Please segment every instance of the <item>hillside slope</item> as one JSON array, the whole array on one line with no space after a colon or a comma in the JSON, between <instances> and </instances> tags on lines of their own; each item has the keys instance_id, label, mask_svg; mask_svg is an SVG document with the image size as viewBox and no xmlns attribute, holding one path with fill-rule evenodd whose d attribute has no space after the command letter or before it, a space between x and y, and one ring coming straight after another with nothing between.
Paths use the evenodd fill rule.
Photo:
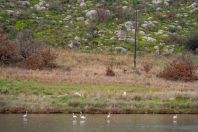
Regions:
<instances>
[{"instance_id":1,"label":"hillside slope","mask_svg":"<svg viewBox=\"0 0 198 132\"><path fill-rule=\"evenodd\" d=\"M124 52L133 48L134 36L134 6L127 0L122 1L116 0L104 0L103 2L100 0L61 0L57 1L49 0L29 0L25 1L15 0L17 1L9 0L1 0L0 5L0 26L4 28L9 34L11 38L15 38L17 33L18 32L24 29L30 29L33 33L35 37L44 39L48 43L52 45L73 48L78 48L84 50L105 50L110 51L115 50ZM180 51L181 47L185 40L185 37L189 35L190 32L196 30L198 27L197 18L198 20L198 5L195 0L186 1L184 0L140 0L138 7L139 11L139 15L138 19L139 23L138 42L138 50L149 51L154 51L160 49L162 50L163 54L169 54Z\"/></svg>"}]
</instances>

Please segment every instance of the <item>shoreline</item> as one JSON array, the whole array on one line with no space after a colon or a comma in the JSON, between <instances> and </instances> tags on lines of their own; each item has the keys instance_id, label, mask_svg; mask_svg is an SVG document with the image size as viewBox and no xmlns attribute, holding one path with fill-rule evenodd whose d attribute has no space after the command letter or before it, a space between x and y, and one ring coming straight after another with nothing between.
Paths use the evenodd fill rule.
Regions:
<instances>
[{"instance_id":1,"label":"shoreline","mask_svg":"<svg viewBox=\"0 0 198 132\"><path fill-rule=\"evenodd\" d=\"M154 88L150 87L140 86L130 84L105 84L101 85L93 84L83 84L61 83L52 82L52 83L29 80L1 78L0 81L1 86L0 87L0 113L25 113L26 109L29 113L42 114L71 113L80 113L81 110L83 113L92 114L106 114L110 112L116 114L182 114L198 114L198 108L197 97L191 95L192 92L190 92L188 97L186 92L182 92L176 91L174 92L166 90L166 92L159 89ZM126 90L127 92L123 94Z\"/></svg>"},{"instance_id":2,"label":"shoreline","mask_svg":"<svg viewBox=\"0 0 198 132\"><path fill-rule=\"evenodd\" d=\"M164 109L152 110L137 110L127 109L106 109L94 108L90 108L88 109L84 109L80 110L85 114L108 114L109 112L113 114L198 114L198 109L190 110L187 111L183 110ZM70 110L66 110L62 108L58 108L54 109L52 108L50 109L36 109L38 110L31 109L27 109L28 113L33 114L69 114L74 113L79 114L80 112L80 111ZM25 113L26 109L24 108L19 108L15 107L17 108L0 108L0 114L21 114Z\"/></svg>"}]
</instances>

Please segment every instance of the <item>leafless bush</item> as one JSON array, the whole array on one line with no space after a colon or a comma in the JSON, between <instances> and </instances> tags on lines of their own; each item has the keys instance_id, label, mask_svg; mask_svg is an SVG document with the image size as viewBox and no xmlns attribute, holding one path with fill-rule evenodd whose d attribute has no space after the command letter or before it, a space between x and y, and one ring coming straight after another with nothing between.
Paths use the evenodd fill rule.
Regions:
<instances>
[{"instance_id":1,"label":"leafless bush","mask_svg":"<svg viewBox=\"0 0 198 132\"><path fill-rule=\"evenodd\" d=\"M31 31L26 29L27 30L24 30L18 33L17 36L17 43L20 51L20 55L24 58L27 58L29 55L34 53L39 49L43 47L44 47L44 42L42 40L34 39Z\"/></svg>"},{"instance_id":2,"label":"leafless bush","mask_svg":"<svg viewBox=\"0 0 198 132\"><path fill-rule=\"evenodd\" d=\"M185 55L182 57L172 61L171 63L166 66L162 72L160 72L159 77L160 77L170 80L179 80L190 81L198 79L196 75L196 68L193 64L192 61L188 55Z\"/></svg>"},{"instance_id":3,"label":"leafless bush","mask_svg":"<svg viewBox=\"0 0 198 132\"><path fill-rule=\"evenodd\" d=\"M50 48L46 48L45 44L42 40L36 39L34 39L31 31L29 30L24 30L20 32L19 32L17 36L17 43L19 47L20 54L23 58L23 63L26 68L31 69L42 69L47 67L51 67L54 65L53 62L56 58L56 57L55 53L52 52Z\"/></svg>"},{"instance_id":4,"label":"leafless bush","mask_svg":"<svg viewBox=\"0 0 198 132\"><path fill-rule=\"evenodd\" d=\"M112 65L111 65L107 67L106 72L106 76L115 76L115 72L113 70Z\"/></svg>"},{"instance_id":5,"label":"leafless bush","mask_svg":"<svg viewBox=\"0 0 198 132\"><path fill-rule=\"evenodd\" d=\"M170 33L168 36L168 38L167 36L164 40L165 43L170 44L174 44L172 43L176 44L183 45L186 43L187 39L185 36L182 36L174 33Z\"/></svg>"},{"instance_id":6,"label":"leafless bush","mask_svg":"<svg viewBox=\"0 0 198 132\"><path fill-rule=\"evenodd\" d=\"M8 40L6 35L4 34L3 30L0 29L0 63L5 64L9 64L17 61L18 55L18 49L16 43L16 42Z\"/></svg>"},{"instance_id":7,"label":"leafless bush","mask_svg":"<svg viewBox=\"0 0 198 132\"><path fill-rule=\"evenodd\" d=\"M108 10L104 7L99 7L96 9L97 13L97 17L98 21L103 22L104 22L109 18L110 14L109 10Z\"/></svg>"},{"instance_id":8,"label":"leafless bush","mask_svg":"<svg viewBox=\"0 0 198 132\"><path fill-rule=\"evenodd\" d=\"M23 61L26 68L35 70L36 69L40 69L52 67L54 66L54 61L56 58L56 54L52 52L49 48L42 48L44 49L40 49L35 52L31 54L26 58L23 60L25 61Z\"/></svg>"},{"instance_id":9,"label":"leafless bush","mask_svg":"<svg viewBox=\"0 0 198 132\"><path fill-rule=\"evenodd\" d=\"M49 8L50 10L54 10L58 12L61 12L63 9L61 1L54 1L49 3Z\"/></svg>"},{"instance_id":10,"label":"leafless bush","mask_svg":"<svg viewBox=\"0 0 198 132\"><path fill-rule=\"evenodd\" d=\"M166 19L174 19L176 15L176 13L174 12L168 12L170 13L166 13L165 16Z\"/></svg>"},{"instance_id":11,"label":"leafless bush","mask_svg":"<svg viewBox=\"0 0 198 132\"><path fill-rule=\"evenodd\" d=\"M9 64L17 61L18 62L22 62L26 68L33 69L41 69L47 67L53 67L55 66L54 63L53 63L56 58L56 54L49 48L46 48L46 47L42 41L33 39L31 32L27 31L29 30L25 30L22 32L18 33L17 38L17 44L15 41L11 41L8 39L7 38L3 31L3 30L0 29L0 63L7 64Z\"/></svg>"},{"instance_id":12,"label":"leafless bush","mask_svg":"<svg viewBox=\"0 0 198 132\"><path fill-rule=\"evenodd\" d=\"M175 18L176 14L177 13L172 12L166 13L156 12L155 15L156 18L161 19L171 19Z\"/></svg>"},{"instance_id":13,"label":"leafless bush","mask_svg":"<svg viewBox=\"0 0 198 132\"><path fill-rule=\"evenodd\" d=\"M156 12L155 15L156 18L160 19L164 19L164 14L160 12Z\"/></svg>"},{"instance_id":14,"label":"leafless bush","mask_svg":"<svg viewBox=\"0 0 198 132\"><path fill-rule=\"evenodd\" d=\"M130 8L124 9L120 6L113 8L113 12L115 17L122 21L126 21L129 20L134 17L133 12L134 12L133 9Z\"/></svg>"},{"instance_id":15,"label":"leafless bush","mask_svg":"<svg viewBox=\"0 0 198 132\"><path fill-rule=\"evenodd\" d=\"M150 63L144 63L143 66L143 71L147 74L150 72L153 67L154 66Z\"/></svg>"}]
</instances>

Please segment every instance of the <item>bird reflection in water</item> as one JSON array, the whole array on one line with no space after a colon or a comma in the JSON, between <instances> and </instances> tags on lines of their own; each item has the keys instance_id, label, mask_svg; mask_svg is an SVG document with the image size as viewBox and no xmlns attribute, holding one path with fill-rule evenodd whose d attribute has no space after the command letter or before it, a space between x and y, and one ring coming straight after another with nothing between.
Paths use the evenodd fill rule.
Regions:
<instances>
[{"instance_id":1,"label":"bird reflection in water","mask_svg":"<svg viewBox=\"0 0 198 132\"><path fill-rule=\"evenodd\" d=\"M175 119L173 122L174 125L177 125L177 121Z\"/></svg>"},{"instance_id":2,"label":"bird reflection in water","mask_svg":"<svg viewBox=\"0 0 198 132\"><path fill-rule=\"evenodd\" d=\"M77 125L77 120L73 120L72 123L73 125Z\"/></svg>"},{"instance_id":3,"label":"bird reflection in water","mask_svg":"<svg viewBox=\"0 0 198 132\"><path fill-rule=\"evenodd\" d=\"M23 118L24 123L27 123L28 119L27 118Z\"/></svg>"},{"instance_id":4,"label":"bird reflection in water","mask_svg":"<svg viewBox=\"0 0 198 132\"><path fill-rule=\"evenodd\" d=\"M110 120L109 119L106 121L108 125L109 123L110 125Z\"/></svg>"},{"instance_id":5,"label":"bird reflection in water","mask_svg":"<svg viewBox=\"0 0 198 132\"><path fill-rule=\"evenodd\" d=\"M85 122L85 120L81 120L80 123L80 125L85 125L86 120Z\"/></svg>"}]
</instances>

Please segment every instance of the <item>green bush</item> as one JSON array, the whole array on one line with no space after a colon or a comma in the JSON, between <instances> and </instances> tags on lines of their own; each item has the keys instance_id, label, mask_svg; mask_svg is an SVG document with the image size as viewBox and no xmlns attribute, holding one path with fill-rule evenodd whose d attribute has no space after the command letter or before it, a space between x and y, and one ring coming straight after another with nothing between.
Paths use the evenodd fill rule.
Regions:
<instances>
[{"instance_id":1,"label":"green bush","mask_svg":"<svg viewBox=\"0 0 198 132\"><path fill-rule=\"evenodd\" d=\"M135 96L133 99L136 101L141 101L142 98L139 96Z\"/></svg>"},{"instance_id":2,"label":"green bush","mask_svg":"<svg viewBox=\"0 0 198 132\"><path fill-rule=\"evenodd\" d=\"M176 102L183 103L185 103L189 101L189 98L188 98L184 96L179 95L175 98Z\"/></svg>"}]
</instances>

